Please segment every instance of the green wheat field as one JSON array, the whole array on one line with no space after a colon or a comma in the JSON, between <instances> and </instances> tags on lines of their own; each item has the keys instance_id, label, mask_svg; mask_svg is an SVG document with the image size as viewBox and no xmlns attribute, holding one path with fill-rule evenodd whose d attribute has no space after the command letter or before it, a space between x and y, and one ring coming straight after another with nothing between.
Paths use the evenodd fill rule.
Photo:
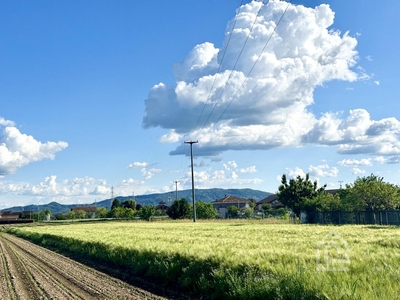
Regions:
<instances>
[{"instance_id":1,"label":"green wheat field","mask_svg":"<svg viewBox=\"0 0 400 300\"><path fill-rule=\"evenodd\" d=\"M12 233L40 244L68 250L84 257L95 259L100 263L111 263L128 271L133 275L142 277L170 289L177 289L183 293L193 297L201 295L216 299L226 298L233 299L400 299L400 228L387 226L327 226L292 224L268 224L262 221L200 222L128 222L117 222L79 223L62 225L21 227L9 229Z\"/></svg>"}]
</instances>

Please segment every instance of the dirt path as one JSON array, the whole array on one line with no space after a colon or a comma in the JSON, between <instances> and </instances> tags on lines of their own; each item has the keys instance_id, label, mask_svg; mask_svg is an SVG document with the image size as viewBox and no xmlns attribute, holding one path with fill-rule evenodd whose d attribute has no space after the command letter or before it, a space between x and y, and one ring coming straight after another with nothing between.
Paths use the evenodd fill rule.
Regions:
<instances>
[{"instance_id":1,"label":"dirt path","mask_svg":"<svg viewBox=\"0 0 400 300\"><path fill-rule=\"evenodd\" d=\"M2 300L6 300L10 299L14 300L59 299L82 299L86 300L97 299L165 299L130 285L58 254L19 238L3 233L0 236L0 294Z\"/></svg>"}]
</instances>

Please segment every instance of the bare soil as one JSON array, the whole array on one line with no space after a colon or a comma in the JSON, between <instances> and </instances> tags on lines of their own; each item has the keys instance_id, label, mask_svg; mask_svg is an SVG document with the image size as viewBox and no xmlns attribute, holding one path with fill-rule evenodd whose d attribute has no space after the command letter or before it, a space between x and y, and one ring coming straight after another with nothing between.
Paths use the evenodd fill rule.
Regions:
<instances>
[{"instance_id":1,"label":"bare soil","mask_svg":"<svg viewBox=\"0 0 400 300\"><path fill-rule=\"evenodd\" d=\"M61 255L27 241L8 234L2 233L0 236L0 291L1 299L4 300L68 299L82 299L86 300L97 299L167 299L136 287Z\"/></svg>"}]
</instances>

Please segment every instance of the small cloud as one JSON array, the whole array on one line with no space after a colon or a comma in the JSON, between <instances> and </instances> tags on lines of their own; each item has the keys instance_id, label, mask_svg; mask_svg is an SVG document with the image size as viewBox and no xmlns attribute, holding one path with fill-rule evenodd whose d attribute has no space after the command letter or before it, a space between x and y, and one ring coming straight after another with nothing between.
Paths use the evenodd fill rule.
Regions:
<instances>
[{"instance_id":1,"label":"small cloud","mask_svg":"<svg viewBox=\"0 0 400 300\"><path fill-rule=\"evenodd\" d=\"M135 162L133 163L128 165L128 168L134 168L138 167L139 168L143 168L148 166L148 162Z\"/></svg>"},{"instance_id":2,"label":"small cloud","mask_svg":"<svg viewBox=\"0 0 400 300\"><path fill-rule=\"evenodd\" d=\"M121 187L125 187L133 185L143 185L144 183L144 181L135 180L135 179L130 178L127 180L122 180L120 184L117 186Z\"/></svg>"},{"instance_id":3,"label":"small cloud","mask_svg":"<svg viewBox=\"0 0 400 300\"><path fill-rule=\"evenodd\" d=\"M5 120L4 118L0 117L0 125L3 126L9 126L14 127L15 125L15 123L14 122L9 120Z\"/></svg>"},{"instance_id":4,"label":"small cloud","mask_svg":"<svg viewBox=\"0 0 400 300\"><path fill-rule=\"evenodd\" d=\"M366 58L368 61L373 61L372 57L369 55L367 55Z\"/></svg>"},{"instance_id":5,"label":"small cloud","mask_svg":"<svg viewBox=\"0 0 400 300\"><path fill-rule=\"evenodd\" d=\"M256 166L251 166L246 168L242 168L238 171L241 173L253 173L257 172Z\"/></svg>"},{"instance_id":6,"label":"small cloud","mask_svg":"<svg viewBox=\"0 0 400 300\"><path fill-rule=\"evenodd\" d=\"M382 164L385 163L386 159L382 156L379 156L373 159L374 162Z\"/></svg>"},{"instance_id":7,"label":"small cloud","mask_svg":"<svg viewBox=\"0 0 400 300\"><path fill-rule=\"evenodd\" d=\"M380 81L375 81L373 82L377 85L380 85Z\"/></svg>"},{"instance_id":8,"label":"small cloud","mask_svg":"<svg viewBox=\"0 0 400 300\"><path fill-rule=\"evenodd\" d=\"M89 194L94 195L105 195L110 193L110 188L105 186L98 186Z\"/></svg>"},{"instance_id":9,"label":"small cloud","mask_svg":"<svg viewBox=\"0 0 400 300\"><path fill-rule=\"evenodd\" d=\"M307 176L306 175L306 173L300 168L297 167L293 170L289 168L287 168L288 172L288 176L292 178L294 178L298 176L303 177Z\"/></svg>"},{"instance_id":10,"label":"small cloud","mask_svg":"<svg viewBox=\"0 0 400 300\"><path fill-rule=\"evenodd\" d=\"M329 165L325 164L323 165L313 166L311 165L308 170L309 170L310 175L314 176L327 177L335 177L338 175L339 171L336 167L329 167Z\"/></svg>"},{"instance_id":11,"label":"small cloud","mask_svg":"<svg viewBox=\"0 0 400 300\"><path fill-rule=\"evenodd\" d=\"M230 166L233 168L237 168L237 165L235 161L229 161L228 164Z\"/></svg>"},{"instance_id":12,"label":"small cloud","mask_svg":"<svg viewBox=\"0 0 400 300\"><path fill-rule=\"evenodd\" d=\"M367 166L372 166L371 159L369 158L367 159L363 159L359 160L353 159L345 159L343 160L338 162L339 165L346 167L350 167Z\"/></svg>"},{"instance_id":13,"label":"small cloud","mask_svg":"<svg viewBox=\"0 0 400 300\"><path fill-rule=\"evenodd\" d=\"M163 170L159 169L152 168L149 170L145 169L147 168L142 168L141 171L142 176L146 179L150 179L151 178L157 173L161 172Z\"/></svg>"},{"instance_id":14,"label":"small cloud","mask_svg":"<svg viewBox=\"0 0 400 300\"><path fill-rule=\"evenodd\" d=\"M352 169L352 174L355 175L362 175L366 173L366 171L364 170L359 169L361 168L355 167Z\"/></svg>"}]
</instances>

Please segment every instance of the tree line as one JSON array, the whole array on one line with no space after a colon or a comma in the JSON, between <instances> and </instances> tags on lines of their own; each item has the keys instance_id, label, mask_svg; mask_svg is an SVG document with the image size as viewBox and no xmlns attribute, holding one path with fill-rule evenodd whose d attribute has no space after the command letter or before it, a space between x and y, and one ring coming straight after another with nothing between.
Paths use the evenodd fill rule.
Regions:
<instances>
[{"instance_id":1,"label":"tree line","mask_svg":"<svg viewBox=\"0 0 400 300\"><path fill-rule=\"evenodd\" d=\"M331 211L344 211L348 212L359 211L371 211L396 210L400 208L400 186L391 183L385 182L384 178L372 174L368 176L359 177L352 183L345 185L345 188L341 188L332 193L326 190L326 184L319 188L317 181L311 181L308 173L304 178L300 176L288 180L284 173L281 178L281 183L277 191L278 200L287 207L291 209L294 215L299 218L302 211L311 216L314 212Z\"/></svg>"},{"instance_id":2,"label":"tree line","mask_svg":"<svg viewBox=\"0 0 400 300\"><path fill-rule=\"evenodd\" d=\"M144 205L138 204L133 200L128 200L121 202L116 197L112 202L110 210L108 210L104 207L98 207L95 212L87 212L83 210L72 210L65 214L58 214L53 216L50 210L47 209L39 213L34 213L31 215L25 217L37 220L44 220L48 215L51 219L62 220L68 220L92 218L92 217L101 218L128 219L141 219L149 221L153 219L156 216L161 216L163 212L152 205ZM190 219L192 216L192 205L184 198L179 200L175 200L172 204L166 211L166 215L172 219ZM217 218L218 214L217 210L213 208L212 203L207 203L199 200L196 204L196 215L198 219L212 219Z\"/></svg>"}]
</instances>

